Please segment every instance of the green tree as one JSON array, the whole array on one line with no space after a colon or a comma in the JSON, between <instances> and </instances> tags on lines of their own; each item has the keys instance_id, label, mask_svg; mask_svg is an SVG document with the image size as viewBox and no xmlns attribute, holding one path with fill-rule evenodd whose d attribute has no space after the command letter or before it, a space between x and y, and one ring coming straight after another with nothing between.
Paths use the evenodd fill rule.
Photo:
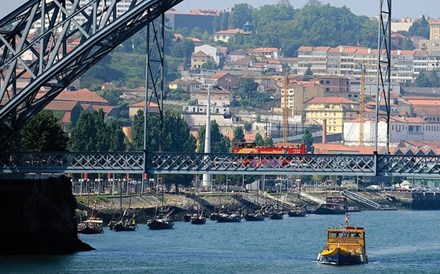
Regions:
<instances>
[{"instance_id":1,"label":"green tree","mask_svg":"<svg viewBox=\"0 0 440 274\"><path fill-rule=\"evenodd\" d=\"M245 23L248 22L252 22L253 20L252 14L254 10L254 8L250 5L246 3L235 4L234 6L231 10L231 16L232 28L238 28L242 29Z\"/></svg>"},{"instance_id":2,"label":"green tree","mask_svg":"<svg viewBox=\"0 0 440 274\"><path fill-rule=\"evenodd\" d=\"M80 116L78 121L71 133L70 145L73 151L103 152L114 151L125 151L125 146L124 141L125 137L119 124L116 120L105 121L105 116L103 111L102 109L92 112L88 111L83 111Z\"/></svg>"},{"instance_id":3,"label":"green tree","mask_svg":"<svg viewBox=\"0 0 440 274\"><path fill-rule=\"evenodd\" d=\"M268 136L268 137L264 139L264 144L265 146L269 146L269 147L274 145L274 143L272 137Z\"/></svg>"},{"instance_id":4,"label":"green tree","mask_svg":"<svg viewBox=\"0 0 440 274\"><path fill-rule=\"evenodd\" d=\"M434 72L420 72L415 81L415 85L418 87L439 87L440 85L440 81L438 76L436 72L432 71Z\"/></svg>"},{"instance_id":5,"label":"green tree","mask_svg":"<svg viewBox=\"0 0 440 274\"><path fill-rule=\"evenodd\" d=\"M240 78L238 82L238 90L237 92L239 96L243 99L244 98L249 99L257 92L259 84L254 81L254 79L250 78Z\"/></svg>"},{"instance_id":6,"label":"green tree","mask_svg":"<svg viewBox=\"0 0 440 274\"><path fill-rule=\"evenodd\" d=\"M205 63L201 65L203 66L200 66L205 69L215 70L218 67L214 60L210 59Z\"/></svg>"},{"instance_id":7,"label":"green tree","mask_svg":"<svg viewBox=\"0 0 440 274\"><path fill-rule=\"evenodd\" d=\"M186 39L178 39L177 41L172 43L171 52L171 56L177 58L185 58L185 60L190 60L190 59L195 47L194 43L190 40Z\"/></svg>"},{"instance_id":8,"label":"green tree","mask_svg":"<svg viewBox=\"0 0 440 274\"><path fill-rule=\"evenodd\" d=\"M420 72L415 81L415 85L418 87L429 87L431 84L429 80L429 79L424 72Z\"/></svg>"},{"instance_id":9,"label":"green tree","mask_svg":"<svg viewBox=\"0 0 440 274\"><path fill-rule=\"evenodd\" d=\"M426 39L429 39L430 31L429 23L424 15L423 17L418 21L414 22L411 26L408 31L408 34L411 36L417 36L422 37Z\"/></svg>"},{"instance_id":10,"label":"green tree","mask_svg":"<svg viewBox=\"0 0 440 274\"><path fill-rule=\"evenodd\" d=\"M230 146L231 146L229 138L225 136L220 132L219 127L216 121L214 120L215 121L211 121L211 153L226 153L230 151ZM205 126L204 126L199 129L198 133L199 137L199 145L198 152L204 152L204 144L206 128Z\"/></svg>"},{"instance_id":11,"label":"green tree","mask_svg":"<svg viewBox=\"0 0 440 274\"><path fill-rule=\"evenodd\" d=\"M233 135L232 144L234 144L238 142L246 142L244 132L242 127L236 127L233 131Z\"/></svg>"},{"instance_id":12,"label":"green tree","mask_svg":"<svg viewBox=\"0 0 440 274\"><path fill-rule=\"evenodd\" d=\"M163 140L162 151L179 152L186 152L191 153L195 151L196 147L196 140L190 132L190 129L185 121L180 116L175 113L167 110L164 115L163 128ZM159 151L160 137L160 119L159 115L149 114L147 124L147 145L148 151ZM144 114L143 110L139 110L137 114L133 117L132 134L132 141L131 150L142 151L144 143ZM166 187L174 183L176 191L177 193L179 190L179 185L190 186L192 179L192 175L163 175L162 179Z\"/></svg>"},{"instance_id":13,"label":"green tree","mask_svg":"<svg viewBox=\"0 0 440 274\"><path fill-rule=\"evenodd\" d=\"M111 152L116 152L125 151L126 149L125 140L125 136L118 121L114 119L112 119L106 122L106 130L108 134L108 147L109 145L108 151Z\"/></svg>"},{"instance_id":14,"label":"green tree","mask_svg":"<svg viewBox=\"0 0 440 274\"><path fill-rule=\"evenodd\" d=\"M108 101L110 105L114 106L119 105L120 102L122 102L122 97L121 99L122 91L120 90L102 90L96 93Z\"/></svg>"},{"instance_id":15,"label":"green tree","mask_svg":"<svg viewBox=\"0 0 440 274\"><path fill-rule=\"evenodd\" d=\"M190 134L190 130L186 122L177 114L169 111L166 111L164 115L162 144L162 151L183 152L194 152L196 147L196 139ZM147 130L147 146L150 151L159 151L160 137L160 119L159 115L151 114L148 115ZM132 134L132 150L139 151L143 150L144 140L144 114L143 110L139 110L137 114L133 117Z\"/></svg>"},{"instance_id":16,"label":"green tree","mask_svg":"<svg viewBox=\"0 0 440 274\"><path fill-rule=\"evenodd\" d=\"M51 111L42 111L35 116L32 120L24 126L20 133L20 150L24 152L40 152L61 151L65 151L68 143L68 139L65 135L57 119Z\"/></svg>"},{"instance_id":17,"label":"green tree","mask_svg":"<svg viewBox=\"0 0 440 274\"><path fill-rule=\"evenodd\" d=\"M313 72L309 66L306 71L304 73L303 77L303 81L310 81L310 78L311 80L313 76Z\"/></svg>"},{"instance_id":18,"label":"green tree","mask_svg":"<svg viewBox=\"0 0 440 274\"><path fill-rule=\"evenodd\" d=\"M429 73L428 77L431 87L439 87L440 85L440 83L438 75L436 71L432 71L434 72Z\"/></svg>"},{"instance_id":19,"label":"green tree","mask_svg":"<svg viewBox=\"0 0 440 274\"><path fill-rule=\"evenodd\" d=\"M302 139L302 144L303 142L306 146L308 151L313 151L313 137L309 129L305 129L304 132Z\"/></svg>"},{"instance_id":20,"label":"green tree","mask_svg":"<svg viewBox=\"0 0 440 274\"><path fill-rule=\"evenodd\" d=\"M254 142L255 142L257 146L264 146L265 144L264 140L261 135L262 134L256 133Z\"/></svg>"}]
</instances>

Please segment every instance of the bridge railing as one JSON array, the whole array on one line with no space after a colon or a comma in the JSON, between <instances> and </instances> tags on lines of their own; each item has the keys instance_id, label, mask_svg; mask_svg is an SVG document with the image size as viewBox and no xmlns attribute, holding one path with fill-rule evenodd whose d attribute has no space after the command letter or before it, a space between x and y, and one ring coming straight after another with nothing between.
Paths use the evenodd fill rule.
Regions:
<instances>
[{"instance_id":1,"label":"bridge railing","mask_svg":"<svg viewBox=\"0 0 440 274\"><path fill-rule=\"evenodd\" d=\"M332 175L355 176L400 176L440 178L440 156L424 155L390 155L368 154L363 155L357 154L297 154L293 155L283 154L262 154L196 153L156 152L148 152L146 169L149 174L233 174L274 175ZM0 173L123 173L142 174L144 170L143 152L116 152L110 153L62 152L60 153L24 153L0 154Z\"/></svg>"}]
</instances>

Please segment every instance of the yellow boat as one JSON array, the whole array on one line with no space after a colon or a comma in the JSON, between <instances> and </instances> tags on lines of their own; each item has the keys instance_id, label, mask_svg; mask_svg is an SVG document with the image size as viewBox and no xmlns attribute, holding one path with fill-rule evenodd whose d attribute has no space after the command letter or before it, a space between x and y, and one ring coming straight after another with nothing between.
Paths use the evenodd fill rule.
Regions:
<instances>
[{"instance_id":1,"label":"yellow boat","mask_svg":"<svg viewBox=\"0 0 440 274\"><path fill-rule=\"evenodd\" d=\"M368 263L368 256L366 255L365 234L365 228L348 226L348 221L346 216L346 224L344 228L329 228L328 231L327 242L322 251L318 255L317 260L319 263L336 265L346 265Z\"/></svg>"}]
</instances>

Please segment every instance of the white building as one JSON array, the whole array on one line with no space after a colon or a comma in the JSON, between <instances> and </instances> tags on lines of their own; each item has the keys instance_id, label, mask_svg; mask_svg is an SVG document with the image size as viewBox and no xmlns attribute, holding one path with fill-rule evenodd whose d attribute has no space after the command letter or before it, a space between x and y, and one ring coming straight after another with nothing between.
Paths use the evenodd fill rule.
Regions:
<instances>
[{"instance_id":1,"label":"white building","mask_svg":"<svg viewBox=\"0 0 440 274\"><path fill-rule=\"evenodd\" d=\"M423 118L417 117L391 117L390 128L390 146L396 146L401 141L407 140L420 141L436 141L440 140L440 121L429 121ZM344 122L344 144L358 147L360 139L360 125L359 118L355 120ZM363 145L368 146L374 146L376 133L375 123L375 119L365 119L363 129ZM384 120L378 122L378 146L386 146L386 138L387 126Z\"/></svg>"},{"instance_id":2,"label":"white building","mask_svg":"<svg viewBox=\"0 0 440 274\"><path fill-rule=\"evenodd\" d=\"M222 55L220 49L217 48L206 44L205 45L197 46L195 48L194 53L201 51L207 55L213 58L214 62L218 65L220 64L221 56Z\"/></svg>"}]
</instances>

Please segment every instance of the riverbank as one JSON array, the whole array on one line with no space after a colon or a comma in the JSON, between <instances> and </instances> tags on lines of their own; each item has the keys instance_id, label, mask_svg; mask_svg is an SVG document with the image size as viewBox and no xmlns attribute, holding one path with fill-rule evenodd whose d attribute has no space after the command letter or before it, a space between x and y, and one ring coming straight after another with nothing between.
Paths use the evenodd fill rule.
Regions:
<instances>
[{"instance_id":1,"label":"riverbank","mask_svg":"<svg viewBox=\"0 0 440 274\"><path fill-rule=\"evenodd\" d=\"M342 196L342 191L308 191L305 196L297 193L262 193L258 196L256 192L214 192L167 194L153 194L131 195L88 195L76 196L79 212L93 209L101 215L105 222L118 217L121 212L121 206L123 210L130 208L138 217L138 222L142 223L155 213L156 208L164 206L172 210L175 220L180 220L185 213L192 210L196 206L201 206L206 214L212 213L222 207L240 209L252 209L267 204L279 204L284 207L300 207L304 206L312 208L318 206L317 202L304 197L312 196L318 200L324 200L329 196ZM359 195L380 205L382 209L440 209L440 194L435 195L429 194L422 194L376 191L378 192L357 192ZM357 208L362 211L367 210L372 210L372 208L351 199L347 199L348 207Z\"/></svg>"}]
</instances>

